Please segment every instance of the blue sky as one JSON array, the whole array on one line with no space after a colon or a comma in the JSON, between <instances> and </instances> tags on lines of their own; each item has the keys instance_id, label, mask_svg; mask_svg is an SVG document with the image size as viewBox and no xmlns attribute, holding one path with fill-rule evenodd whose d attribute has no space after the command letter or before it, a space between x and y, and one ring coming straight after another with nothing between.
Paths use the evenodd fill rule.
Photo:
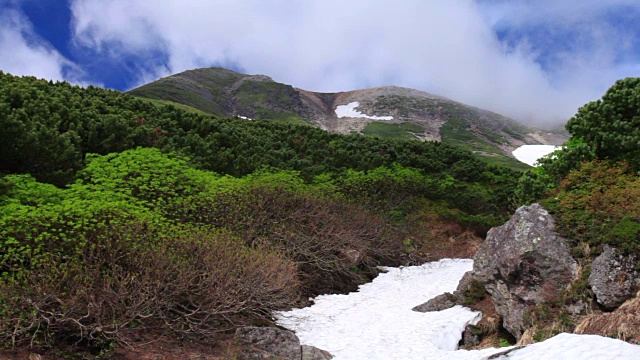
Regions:
<instances>
[{"instance_id":1,"label":"blue sky","mask_svg":"<svg viewBox=\"0 0 640 360\"><path fill-rule=\"evenodd\" d=\"M560 123L566 120L585 102L599 98L614 81L620 78L640 75L640 7L640 0L403 0L353 0L348 2L335 0L237 0L0 0L0 70L19 75L31 75L85 85L90 84L125 90L170 74L198 67L222 66L250 73L261 73L294 86L317 91L341 91L381 85L396 85L417 88L501 113L529 123Z\"/></svg>"}]
</instances>

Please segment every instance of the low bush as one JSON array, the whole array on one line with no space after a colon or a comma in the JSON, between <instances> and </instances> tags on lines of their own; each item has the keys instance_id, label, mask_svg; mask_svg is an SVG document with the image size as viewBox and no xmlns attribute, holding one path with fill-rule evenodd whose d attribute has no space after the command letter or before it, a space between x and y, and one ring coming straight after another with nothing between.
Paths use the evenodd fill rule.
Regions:
<instances>
[{"instance_id":1,"label":"low bush","mask_svg":"<svg viewBox=\"0 0 640 360\"><path fill-rule=\"evenodd\" d=\"M553 207L558 219L558 228L561 234L573 242L574 247L584 242L593 248L596 255L605 243L628 253L640 254L640 180L625 163L613 163L606 161L595 160L583 164L580 168L571 172L562 182L552 201L555 203Z\"/></svg>"},{"instance_id":2,"label":"low bush","mask_svg":"<svg viewBox=\"0 0 640 360\"><path fill-rule=\"evenodd\" d=\"M173 332L182 335L206 336L260 319L268 319L272 311L285 309L293 305L298 298L295 265L276 252L262 248L252 249L241 245L228 234L206 230L172 228L163 234L154 233L153 226L144 222L129 222L88 232L80 256L74 257L56 254L32 264L27 272L22 271L18 277L5 273L0 282L0 342L5 345L53 345L81 343L101 348L111 342L127 343L135 331Z\"/></svg>"}]
</instances>

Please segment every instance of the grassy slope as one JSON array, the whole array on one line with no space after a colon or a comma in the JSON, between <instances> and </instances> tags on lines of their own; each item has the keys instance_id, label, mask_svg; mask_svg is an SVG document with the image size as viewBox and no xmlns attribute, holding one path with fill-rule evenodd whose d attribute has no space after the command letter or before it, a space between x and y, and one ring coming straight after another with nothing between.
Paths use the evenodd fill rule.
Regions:
<instances>
[{"instance_id":1,"label":"grassy slope","mask_svg":"<svg viewBox=\"0 0 640 360\"><path fill-rule=\"evenodd\" d=\"M399 124L393 124L385 122L373 122L366 125L362 133L369 136L375 136L383 138L417 139L414 134L419 134L423 132L423 129L419 126L413 123L406 122Z\"/></svg>"},{"instance_id":2,"label":"grassy slope","mask_svg":"<svg viewBox=\"0 0 640 360\"><path fill-rule=\"evenodd\" d=\"M297 101L292 97L293 89L289 86L271 81L252 80L249 76L218 68L198 69L179 74L150 83L129 91L129 94L142 98L150 99L157 102L169 102L174 105L178 104L188 111L195 109L203 113L225 116L241 115L249 117L295 124L305 124L299 115L284 109L294 109Z\"/></svg>"},{"instance_id":3,"label":"grassy slope","mask_svg":"<svg viewBox=\"0 0 640 360\"><path fill-rule=\"evenodd\" d=\"M138 99L149 102L157 106L161 106L170 105L185 111L197 114L206 115L210 114L201 110L188 105L183 104L168 100L163 100L143 97L134 95Z\"/></svg>"},{"instance_id":4,"label":"grassy slope","mask_svg":"<svg viewBox=\"0 0 640 360\"><path fill-rule=\"evenodd\" d=\"M446 144L454 146L471 151L477 154L484 160L491 164L505 166L515 170L523 171L531 168L530 166L510 157L504 155L501 149L492 144L485 141L478 137L469 130L469 126L467 121L459 119L453 119L442 126L441 130L442 142ZM494 133L485 130L482 134L491 140L497 142L503 142L507 140Z\"/></svg>"}]
</instances>

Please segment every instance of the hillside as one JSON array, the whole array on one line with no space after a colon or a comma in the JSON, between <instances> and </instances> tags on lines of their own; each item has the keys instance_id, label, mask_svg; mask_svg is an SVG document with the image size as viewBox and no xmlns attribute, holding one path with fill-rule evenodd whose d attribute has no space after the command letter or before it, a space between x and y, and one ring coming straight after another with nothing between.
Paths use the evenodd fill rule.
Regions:
<instances>
[{"instance_id":1,"label":"hillside","mask_svg":"<svg viewBox=\"0 0 640 360\"><path fill-rule=\"evenodd\" d=\"M305 122L335 133L360 133L373 136L437 141L462 147L475 152L492 162L498 162L517 167L517 162L511 160L511 151L523 144L549 144L556 145L566 141L567 137L563 131L548 131L527 127L501 115L457 102L443 97L412 89L390 86L335 93L321 93L295 88L289 85L279 83L264 75L247 75L220 68L207 68L187 71L164 78L130 91L132 95L153 99L168 100L187 105L213 114L277 120L298 123Z\"/></svg>"},{"instance_id":2,"label":"hillside","mask_svg":"<svg viewBox=\"0 0 640 360\"><path fill-rule=\"evenodd\" d=\"M467 151L439 143L372 138L355 134L333 134L317 128L271 121L222 118L97 87L84 88L0 72L0 255L0 357L4 348L33 349L42 352L98 354L167 335L171 341L209 338L212 342L246 324L270 324L272 311L305 305L309 296L350 291L378 274L378 265L414 264L445 257L469 257L488 229L508 218L511 194L521 173L487 164Z\"/></svg>"},{"instance_id":3,"label":"hillside","mask_svg":"<svg viewBox=\"0 0 640 360\"><path fill-rule=\"evenodd\" d=\"M66 358L79 353L85 358L109 358L119 351L163 339L175 349L203 341L219 349L238 349L230 338L236 329L248 325L273 326L273 312L307 305L310 295L349 292L378 274L380 266L412 265L445 258L470 258L481 247L482 237L511 232L495 230L517 206L540 200L546 208L544 216L533 215L566 239L564 250L578 266L569 286L540 286L546 295L551 288L559 293L529 303L533 311L519 314L529 327L527 341L541 341L560 332L595 333L638 343L638 257L640 253L640 199L638 134L640 79L620 80L599 100L583 106L567 125L572 139L541 166L523 173L488 164L469 151L443 143L331 133L315 127L257 119L224 118L166 100L149 101L115 91L0 73L0 221L0 357L26 358L30 351L51 358ZM505 320L496 315L498 303L484 303L486 286L472 281L464 295L489 318L474 331L486 338L488 346L504 343ZM507 276L503 279L518 282L525 294L543 282ZM547 267L518 259L517 275ZM359 120L358 108L349 103L337 111ZM506 240L495 242L529 253L530 249ZM516 219L514 227L536 236L529 226ZM546 249L543 241L513 236ZM326 93L317 106L334 102ZM373 115L382 123L392 115ZM314 100L309 94L299 101Z\"/></svg>"}]
</instances>

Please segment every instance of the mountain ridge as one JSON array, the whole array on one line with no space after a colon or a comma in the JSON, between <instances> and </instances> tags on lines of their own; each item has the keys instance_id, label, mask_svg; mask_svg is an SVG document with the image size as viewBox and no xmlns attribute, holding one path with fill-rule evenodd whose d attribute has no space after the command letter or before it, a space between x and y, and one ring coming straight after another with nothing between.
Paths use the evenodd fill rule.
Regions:
<instances>
[{"instance_id":1,"label":"mountain ridge","mask_svg":"<svg viewBox=\"0 0 640 360\"><path fill-rule=\"evenodd\" d=\"M223 116L236 116L249 119L260 118L296 123L307 123L331 132L346 134L353 133L384 137L396 137L426 141L439 141L463 147L485 157L505 156L513 158L511 151L524 144L541 144L560 145L569 137L561 131L539 129L521 124L505 116L420 90L392 85L330 93L316 92L277 82L268 76L243 74L224 68L217 67L189 70L163 78L129 91L133 95L146 98L171 101L191 106L202 111ZM338 106L351 106L354 116L337 114Z\"/></svg>"}]
</instances>

